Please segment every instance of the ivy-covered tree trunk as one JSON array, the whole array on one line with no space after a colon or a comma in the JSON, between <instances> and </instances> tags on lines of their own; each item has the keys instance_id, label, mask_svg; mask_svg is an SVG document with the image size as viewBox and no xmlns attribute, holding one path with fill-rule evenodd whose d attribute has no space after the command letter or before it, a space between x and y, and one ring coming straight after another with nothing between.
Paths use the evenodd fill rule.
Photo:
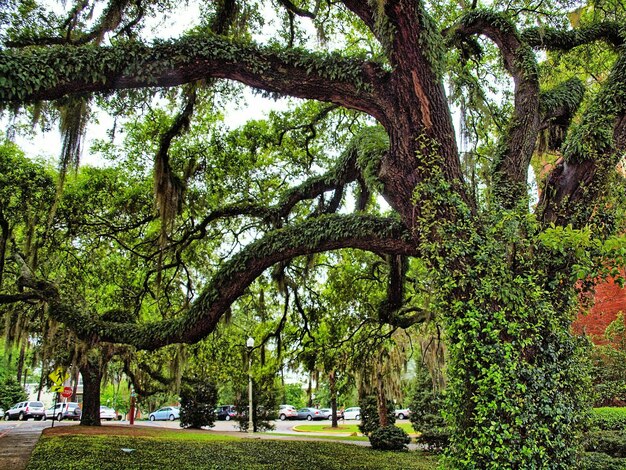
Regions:
<instances>
[{"instance_id":1,"label":"ivy-covered tree trunk","mask_svg":"<svg viewBox=\"0 0 626 470\"><path fill-rule=\"evenodd\" d=\"M451 468L501 469L524 468L572 469L576 467L577 449L587 403L587 375L581 342L570 333L570 323L578 308L574 291L563 287L569 276L565 270L556 274L550 258L539 246L530 247L529 239L522 238L529 228L520 229L519 219L501 214L502 219L493 221L493 228L483 236L483 244L477 245L473 255L478 262L459 276L450 271L440 279L451 286L441 303L449 349L447 401L444 412L451 429L451 440L446 461Z\"/></svg>"},{"instance_id":2,"label":"ivy-covered tree trunk","mask_svg":"<svg viewBox=\"0 0 626 470\"><path fill-rule=\"evenodd\" d=\"M376 386L376 394L378 415L380 427L385 427L389 426L388 411L388 405L384 388L383 373L378 369L376 376L377 383Z\"/></svg>"},{"instance_id":3,"label":"ivy-covered tree trunk","mask_svg":"<svg viewBox=\"0 0 626 470\"><path fill-rule=\"evenodd\" d=\"M94 426L101 426L100 415L100 390L103 374L102 366L98 358L93 357L93 352L86 353L87 359L81 363L79 368L83 381L83 397L81 421L81 425Z\"/></svg>"}]
</instances>

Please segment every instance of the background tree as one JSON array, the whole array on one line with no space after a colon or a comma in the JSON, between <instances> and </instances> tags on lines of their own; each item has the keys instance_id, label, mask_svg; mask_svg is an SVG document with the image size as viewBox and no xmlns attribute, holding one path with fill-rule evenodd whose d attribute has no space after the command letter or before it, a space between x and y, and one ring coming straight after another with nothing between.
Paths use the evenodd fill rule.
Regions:
<instances>
[{"instance_id":1,"label":"background tree","mask_svg":"<svg viewBox=\"0 0 626 470\"><path fill-rule=\"evenodd\" d=\"M0 407L5 411L15 404L28 398L28 396L26 392L19 382L16 381L14 377L3 377L0 388Z\"/></svg>"},{"instance_id":2,"label":"background tree","mask_svg":"<svg viewBox=\"0 0 626 470\"><path fill-rule=\"evenodd\" d=\"M625 143L623 8L610 2L595 2L567 17L568 2L543 2L540 10L517 1L491 5L400 0L342 2L280 2L273 7L277 21L254 43L250 31L263 29L267 3L216 2L204 10L196 27L177 38L148 42L141 39L144 12L168 15L171 4L145 1L145 9L136 9L134 2L112 2L100 11L81 1L62 14L44 14L35 1L19 9L14 2L3 6L0 100L7 108L53 101L45 116L57 112L66 136L64 168L76 155L88 115L89 95L105 95L117 110L146 105L165 88L179 110L156 135L155 173L161 226L141 239L161 240L156 263L173 271L154 270L154 284L183 266L177 248L212 231L228 235L229 243L213 251L198 290L186 289L173 298L155 289L156 312L134 321L105 321L94 311L72 308L45 279L29 284L27 294L45 298L55 319L66 323L81 338L125 343L150 351L171 343L200 341L215 329L223 315L269 267L324 251L356 248L391 257L385 317L393 326L417 312L403 310L406 293L404 256L420 258L431 282L429 311L437 313L443 321L450 359L446 413L452 434L448 466L572 468L576 463L576 436L581 428L587 379L579 347L568 328L577 307L575 281L613 274L623 263L624 237L610 237L623 224L611 195ZM264 126L250 123L224 153L212 152L205 168L230 195L203 207L204 217L190 214L180 237L171 224L179 210L185 175L199 153L175 154L174 142L193 142L180 131L193 127L193 109L211 104L213 95L193 93L208 81L231 79L268 93L331 103L313 118L295 113L296 125L284 120L282 129L304 140L303 152L286 152L282 161ZM544 177L539 202L532 206L527 184L533 156L559 155ZM452 82L454 102L463 110L467 153L459 151L445 84ZM320 128L321 120L339 137L322 139L326 153L305 144ZM581 51L603 57L580 73ZM303 25L308 20L329 43L317 44ZM383 197L393 212L381 215L373 196ZM238 170L250 172L250 178L235 179ZM589 81L585 72L600 72Z\"/></svg>"}]
</instances>

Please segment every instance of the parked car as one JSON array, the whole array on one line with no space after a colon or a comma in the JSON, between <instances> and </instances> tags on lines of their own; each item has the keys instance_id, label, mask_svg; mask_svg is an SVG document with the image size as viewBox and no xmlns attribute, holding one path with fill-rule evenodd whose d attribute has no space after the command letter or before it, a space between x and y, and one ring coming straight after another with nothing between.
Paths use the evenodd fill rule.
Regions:
<instances>
[{"instance_id":1,"label":"parked car","mask_svg":"<svg viewBox=\"0 0 626 470\"><path fill-rule=\"evenodd\" d=\"M332 409L330 408L324 408L319 410L324 414L325 418L329 419L330 421L332 418ZM337 419L343 419L343 412L342 410L338 408L336 412L337 414Z\"/></svg>"},{"instance_id":2,"label":"parked car","mask_svg":"<svg viewBox=\"0 0 626 470\"><path fill-rule=\"evenodd\" d=\"M298 411L294 406L283 404L285 405L280 405L278 413L278 416L280 420L293 419L297 419L298 417Z\"/></svg>"},{"instance_id":3,"label":"parked car","mask_svg":"<svg viewBox=\"0 0 626 470\"><path fill-rule=\"evenodd\" d=\"M360 411L361 413L360 407L351 407L344 410L344 419L349 420L358 420L361 418Z\"/></svg>"},{"instance_id":4,"label":"parked car","mask_svg":"<svg viewBox=\"0 0 626 470\"><path fill-rule=\"evenodd\" d=\"M25 420L32 418L36 420L43 420L45 415L44 408L44 404L39 401L24 401L16 404L6 411L4 413L4 420Z\"/></svg>"},{"instance_id":5,"label":"parked car","mask_svg":"<svg viewBox=\"0 0 626 470\"><path fill-rule=\"evenodd\" d=\"M149 417L150 421L161 420L168 420L172 421L180 418L180 411L178 407L169 406L165 407L159 409L154 412L150 413Z\"/></svg>"},{"instance_id":6,"label":"parked car","mask_svg":"<svg viewBox=\"0 0 626 470\"><path fill-rule=\"evenodd\" d=\"M409 417L411 413L410 409L406 408L408 409L399 409L395 410L395 415L397 419L404 419L409 418Z\"/></svg>"},{"instance_id":7,"label":"parked car","mask_svg":"<svg viewBox=\"0 0 626 470\"><path fill-rule=\"evenodd\" d=\"M56 405L45 410L45 413L43 419L52 419L60 421L62 419L79 420L81 419L82 411L79 403L75 402L66 402L62 403L57 403Z\"/></svg>"},{"instance_id":8,"label":"parked car","mask_svg":"<svg viewBox=\"0 0 626 470\"><path fill-rule=\"evenodd\" d=\"M321 419L325 419L324 415L323 415L319 409L315 408L310 408L302 408L297 411L298 415L297 419L304 419L308 420Z\"/></svg>"},{"instance_id":9,"label":"parked car","mask_svg":"<svg viewBox=\"0 0 626 470\"><path fill-rule=\"evenodd\" d=\"M322 413L324 417L324 419L332 419L332 409L330 408L323 408L319 410Z\"/></svg>"},{"instance_id":10,"label":"parked car","mask_svg":"<svg viewBox=\"0 0 626 470\"><path fill-rule=\"evenodd\" d=\"M100 417L101 419L112 420L121 420L122 416L119 414L112 408L105 406L100 406Z\"/></svg>"},{"instance_id":11,"label":"parked car","mask_svg":"<svg viewBox=\"0 0 626 470\"><path fill-rule=\"evenodd\" d=\"M224 420L228 421L236 417L237 413L234 405L221 405L215 410L217 419L220 420Z\"/></svg>"}]
</instances>

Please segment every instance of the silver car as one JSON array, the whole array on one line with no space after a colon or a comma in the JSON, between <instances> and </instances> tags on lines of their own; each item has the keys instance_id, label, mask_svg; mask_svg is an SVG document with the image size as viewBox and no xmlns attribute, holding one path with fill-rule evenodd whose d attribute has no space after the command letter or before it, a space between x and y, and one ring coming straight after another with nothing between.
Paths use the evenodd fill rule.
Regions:
<instances>
[{"instance_id":1,"label":"silver car","mask_svg":"<svg viewBox=\"0 0 626 470\"><path fill-rule=\"evenodd\" d=\"M149 417L150 421L161 420L168 420L172 421L176 419L179 419L180 415L180 411L178 407L169 406L171 407L164 407L159 409L152 413L150 413Z\"/></svg>"},{"instance_id":2,"label":"silver car","mask_svg":"<svg viewBox=\"0 0 626 470\"><path fill-rule=\"evenodd\" d=\"M23 421L32 418L39 420L43 419L45 415L43 402L38 401L23 401L14 405L8 410L4 412L4 418L6 421L11 420L19 420Z\"/></svg>"}]
</instances>

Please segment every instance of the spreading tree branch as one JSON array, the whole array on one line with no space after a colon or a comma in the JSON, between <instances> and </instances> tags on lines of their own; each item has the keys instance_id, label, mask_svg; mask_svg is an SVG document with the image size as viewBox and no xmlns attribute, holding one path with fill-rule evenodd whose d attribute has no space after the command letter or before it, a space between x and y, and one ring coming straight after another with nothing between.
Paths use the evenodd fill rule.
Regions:
<instances>
[{"instance_id":1,"label":"spreading tree branch","mask_svg":"<svg viewBox=\"0 0 626 470\"><path fill-rule=\"evenodd\" d=\"M365 112L376 117L383 116L376 94L377 85L387 74L380 65L372 62L341 57L338 53L318 54L292 50L282 51L249 43L236 42L214 35L192 36L148 46L138 43L119 44L114 47L51 47L46 49L12 50L0 50L0 103L21 103L56 99L70 94L107 93L116 90L155 87L171 87L213 77L231 79L266 91L329 102Z\"/></svg>"},{"instance_id":2,"label":"spreading tree branch","mask_svg":"<svg viewBox=\"0 0 626 470\"><path fill-rule=\"evenodd\" d=\"M534 151L539 130L539 84L536 60L530 47L523 42L513 23L503 15L492 11L482 10L473 10L462 18L456 25L444 32L451 42L460 46L469 35L485 35L497 45L501 53L504 65L514 79L514 112L504 139L500 141L493 170L494 194L505 207L511 207L520 201L526 200L526 187L528 167Z\"/></svg>"},{"instance_id":3,"label":"spreading tree branch","mask_svg":"<svg viewBox=\"0 0 626 470\"><path fill-rule=\"evenodd\" d=\"M415 255L415 247L405 226L396 220L366 216L350 216L328 215L305 222L299 225L270 232L261 239L249 245L222 266L192 305L188 311L175 318L143 324L104 321L95 314L80 310L76 305L64 303L57 288L49 282L39 281L39 285L31 283L30 288L42 291L42 295L50 304L50 316L56 320L64 323L79 337L87 341L100 341L129 344L139 349L153 350L172 343L195 343L213 331L222 315L229 309L231 305L264 270L277 263L299 256L343 248L355 248L381 253Z\"/></svg>"}]
</instances>

